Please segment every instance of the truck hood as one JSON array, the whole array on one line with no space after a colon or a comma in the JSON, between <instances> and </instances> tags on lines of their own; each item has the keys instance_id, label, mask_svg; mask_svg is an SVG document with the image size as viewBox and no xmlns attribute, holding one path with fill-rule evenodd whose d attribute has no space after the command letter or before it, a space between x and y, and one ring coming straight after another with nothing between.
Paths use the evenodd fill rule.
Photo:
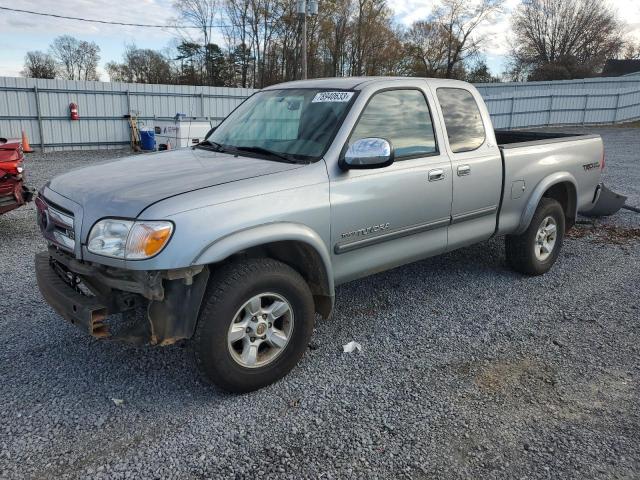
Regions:
<instances>
[{"instance_id":1,"label":"truck hood","mask_svg":"<svg viewBox=\"0 0 640 480\"><path fill-rule=\"evenodd\" d=\"M100 218L111 216L135 218L147 207L164 199L196 190L245 179L263 176L298 168L303 165L284 163L257 158L245 157L199 149L182 149L173 151L131 156L118 160L71 171L54 178L48 183L48 188L74 202L82 208L85 222L93 222Z\"/></svg>"}]
</instances>

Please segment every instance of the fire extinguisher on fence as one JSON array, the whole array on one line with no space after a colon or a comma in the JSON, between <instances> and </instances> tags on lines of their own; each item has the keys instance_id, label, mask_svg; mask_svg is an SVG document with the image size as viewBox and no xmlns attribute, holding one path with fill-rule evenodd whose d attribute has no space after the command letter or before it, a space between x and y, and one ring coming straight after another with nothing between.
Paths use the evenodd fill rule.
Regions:
<instances>
[{"instance_id":1,"label":"fire extinguisher on fence","mask_svg":"<svg viewBox=\"0 0 640 480\"><path fill-rule=\"evenodd\" d=\"M79 120L78 107L76 103L72 103L69 105L70 115L70 119L73 120Z\"/></svg>"}]
</instances>

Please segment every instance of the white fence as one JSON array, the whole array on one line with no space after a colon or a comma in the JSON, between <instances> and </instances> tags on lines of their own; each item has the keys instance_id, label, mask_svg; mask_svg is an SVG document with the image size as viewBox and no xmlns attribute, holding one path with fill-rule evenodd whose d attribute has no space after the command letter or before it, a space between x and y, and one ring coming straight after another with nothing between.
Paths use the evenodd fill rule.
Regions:
<instances>
[{"instance_id":1,"label":"white fence","mask_svg":"<svg viewBox=\"0 0 640 480\"><path fill-rule=\"evenodd\" d=\"M121 147L129 143L128 113L137 112L140 120L152 125L154 119L171 119L179 112L191 117L205 117L216 123L255 90L234 88L85 82L0 77L0 136L17 136L23 128L28 133L32 146L44 149L76 149ZM640 119L640 76L545 82L476 84L486 102L496 128L520 128L559 125L585 125L618 123ZM70 121L68 105L72 102L78 104L80 121Z\"/></svg>"}]
</instances>

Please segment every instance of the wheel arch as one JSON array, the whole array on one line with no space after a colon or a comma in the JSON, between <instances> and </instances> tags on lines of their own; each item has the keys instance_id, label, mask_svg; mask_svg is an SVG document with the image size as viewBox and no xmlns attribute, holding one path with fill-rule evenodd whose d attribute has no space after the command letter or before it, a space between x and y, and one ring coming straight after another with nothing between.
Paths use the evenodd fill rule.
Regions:
<instances>
[{"instance_id":1,"label":"wheel arch","mask_svg":"<svg viewBox=\"0 0 640 480\"><path fill-rule=\"evenodd\" d=\"M517 230L514 234L520 234L527 230L531 221L540 202L543 197L552 198L558 201L562 206L565 216L565 223L567 229L571 228L575 222L577 213L577 183L573 175L567 172L559 172L545 178L536 186L529 199L524 210Z\"/></svg>"},{"instance_id":2,"label":"wheel arch","mask_svg":"<svg viewBox=\"0 0 640 480\"><path fill-rule=\"evenodd\" d=\"M335 294L335 287L331 262L329 253L319 234L304 224L285 222L275 222L245 229L217 239L203 249L193 261L191 265L211 265L214 269L216 264L227 262L239 257L263 257L272 258L288 265L300 273L307 282L314 298L315 310L327 319L333 310Z\"/></svg>"}]
</instances>

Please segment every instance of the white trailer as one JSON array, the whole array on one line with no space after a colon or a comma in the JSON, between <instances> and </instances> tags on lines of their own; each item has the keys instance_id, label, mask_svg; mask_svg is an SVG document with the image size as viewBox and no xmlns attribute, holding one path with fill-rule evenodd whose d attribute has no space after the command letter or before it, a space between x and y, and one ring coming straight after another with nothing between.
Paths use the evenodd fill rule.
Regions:
<instances>
[{"instance_id":1,"label":"white trailer","mask_svg":"<svg viewBox=\"0 0 640 480\"><path fill-rule=\"evenodd\" d=\"M181 115L176 115L175 119L167 120L155 119L153 124L157 148L160 150L169 149L184 148L201 142L214 125L218 123L205 117L188 117Z\"/></svg>"}]
</instances>

